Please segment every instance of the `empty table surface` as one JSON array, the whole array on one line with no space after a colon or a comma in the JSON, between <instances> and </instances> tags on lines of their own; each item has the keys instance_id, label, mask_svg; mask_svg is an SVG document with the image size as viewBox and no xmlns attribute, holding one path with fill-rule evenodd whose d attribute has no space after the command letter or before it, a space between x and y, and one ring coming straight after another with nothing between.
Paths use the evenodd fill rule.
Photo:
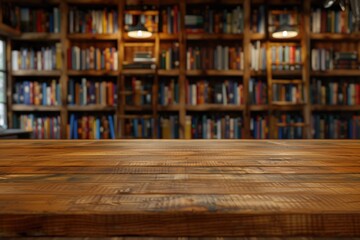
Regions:
<instances>
[{"instance_id":1,"label":"empty table surface","mask_svg":"<svg viewBox=\"0 0 360 240\"><path fill-rule=\"evenodd\" d=\"M289 237L293 236L316 237L360 237L360 141L332 141L300 140L296 141L258 140L200 140L196 141L174 140L157 140L73 141L0 140L0 237L48 236L57 237L164 236L212 237L217 236Z\"/></svg>"}]
</instances>

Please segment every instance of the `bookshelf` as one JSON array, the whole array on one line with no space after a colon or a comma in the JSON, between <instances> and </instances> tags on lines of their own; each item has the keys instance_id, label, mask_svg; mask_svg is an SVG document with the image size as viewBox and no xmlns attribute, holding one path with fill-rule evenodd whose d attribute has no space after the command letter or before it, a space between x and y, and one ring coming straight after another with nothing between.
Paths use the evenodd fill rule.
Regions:
<instances>
[{"instance_id":1,"label":"bookshelf","mask_svg":"<svg viewBox=\"0 0 360 240\"><path fill-rule=\"evenodd\" d=\"M39 32L25 32L12 38L8 45L8 56L12 59L12 51L27 47L56 46L60 51L61 65L44 71L20 68L16 70L9 68L10 81L8 87L14 95L18 83L29 82L50 83L55 79L60 89L60 100L58 105L38 105L15 102L12 96L8 96L10 128L14 126L17 118L42 118L49 116L59 122L60 138L74 137L76 126L79 132L89 131L77 137L124 138L128 139L147 138L153 139L160 138L277 138L360 137L356 131L359 127L360 103L356 96L352 104L336 102L317 102L312 99L318 81L321 86L319 92L342 87L347 83L345 93L358 90L360 68L347 69L321 68L321 59L318 67L313 68L313 61L318 61L330 47L339 52L354 51L354 58L359 55L360 48L359 33L347 31L345 23L341 22L342 29L332 29L323 23L319 25L319 2L310 0L272 1L231 0L213 1L205 0L187 1L173 0L169 1L127 0L116 1L58 0L45 2L40 0L10 1L12 5L31 10L44 9L44 15L60 12L63 17L58 21L59 26ZM291 39L275 39L271 37L272 23L278 21L270 15L287 15L291 18L296 12L299 25L299 36ZM127 36L127 29L138 21L142 21L152 32L152 37L145 39L135 39ZM355 133L331 135L317 132L315 125L335 124L335 120L344 129L355 128ZM151 54L152 63L134 64L134 57L138 52ZM79 17L95 19L107 19L106 31L103 21L89 25L77 23ZM291 52L288 61L271 56L273 51ZM77 104L68 100L75 91L88 100L77 98ZM113 93L110 104L106 96L102 101L93 100ZM103 135L94 130L100 126L107 129ZM88 67L81 59L89 59ZM313 49L320 49L317 58ZM100 58L91 59L92 52ZM335 8L334 20L339 18ZM352 121L345 124L347 116ZM214 25L204 24L212 21ZM214 24L222 20L222 24ZM69 83L74 83L70 89Z\"/></svg>"}]
</instances>

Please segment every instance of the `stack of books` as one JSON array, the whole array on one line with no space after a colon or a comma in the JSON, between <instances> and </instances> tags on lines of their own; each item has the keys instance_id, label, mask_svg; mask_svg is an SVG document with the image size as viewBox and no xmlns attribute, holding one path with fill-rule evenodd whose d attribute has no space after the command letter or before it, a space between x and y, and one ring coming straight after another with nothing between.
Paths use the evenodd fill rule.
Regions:
<instances>
[{"instance_id":1,"label":"stack of books","mask_svg":"<svg viewBox=\"0 0 360 240\"><path fill-rule=\"evenodd\" d=\"M152 53L150 52L135 52L133 57L133 61L132 63L124 64L123 67L125 69L155 69L156 67L156 59L152 57Z\"/></svg>"}]
</instances>

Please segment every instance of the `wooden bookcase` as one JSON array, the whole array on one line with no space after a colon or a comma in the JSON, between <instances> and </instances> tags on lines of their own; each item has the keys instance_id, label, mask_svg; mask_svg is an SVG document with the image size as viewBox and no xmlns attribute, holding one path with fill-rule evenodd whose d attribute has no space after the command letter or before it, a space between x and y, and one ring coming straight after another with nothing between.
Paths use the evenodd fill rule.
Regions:
<instances>
[{"instance_id":1,"label":"wooden bookcase","mask_svg":"<svg viewBox=\"0 0 360 240\"><path fill-rule=\"evenodd\" d=\"M278 0L271 1L259 0L224 0L220 1L208 0L158 0L154 1L144 0L54 0L45 2L40 0L11 0L13 4L19 3L23 6L38 6L46 4L55 5L60 8L61 16L61 33L24 33L17 37L13 38L8 47L8 55L10 59L12 45L22 42L60 42L62 46L62 69L51 71L33 71L29 70L9 71L10 77L8 88L13 91L15 79L34 78L58 78L61 85L61 106L33 106L17 105L12 103L12 96L8 96L10 128L13 121L14 114L19 112L58 113L61 118L61 138L69 138L67 127L71 113L92 113L99 114L110 113L116 116L115 130L117 138L133 138L125 135L126 121L142 116L154 119L154 126L152 130L152 138L157 138L159 127L159 116L177 115L179 127L179 138L185 138L186 120L187 116L193 114L214 114L225 115L229 113L242 118L243 124L243 138L253 138L251 131L251 118L259 114L268 118L268 138L275 138L278 124L272 119L276 111L298 111L303 117L303 123L296 125L303 127L303 138L312 138L312 114L316 111L325 111L329 112L348 111L355 115L360 113L360 105L317 105L310 103L311 85L311 78L316 77L326 78L353 77L360 77L360 70L339 70L311 71L311 48L330 42L336 43L340 42L357 44L356 54L360 53L359 33L344 34L332 33L312 33L310 28L311 22L311 12L316 2L309 0L289 0L285 2ZM156 10L166 6L176 5L179 9L180 21L180 32L173 34L155 32L150 39L133 39L128 37L124 27L124 14L130 11L134 14L139 14L133 10L126 10L125 6L136 4L156 5ZM204 5L217 6L241 5L243 12L244 22L243 31L237 34L221 33L186 33L184 20L186 13L190 10ZM197 105L190 105L186 103L186 83L188 78L193 80L206 79L218 81L233 78L243 85L243 96L245 103L240 105L232 104L225 105L212 103ZM197 45L215 46L219 44L238 45L243 49L243 70L187 70L187 47ZM83 78L108 78L117 83L118 88L117 93L118 101L116 106L89 105L85 106L69 105L67 100L68 92L67 86L70 78ZM91 42L98 44L111 44L117 48L118 58L118 66L116 71L94 70L79 71L68 69L67 59L68 49L72 44ZM68 17L69 9L73 6L88 7L107 7L118 10L118 32L109 34L87 34L75 33L69 34L68 25ZM274 8L285 9L297 7L300 17L300 35L294 39L286 40L277 40L272 38L268 32L268 10ZM298 44L301 48L301 69L289 72L281 71L271 71L271 56L270 47L275 44ZM272 87L274 79L290 79L300 79L303 89L303 101L299 104L290 104L286 103L276 104L272 103ZM146 106L134 106L126 104L126 97L129 93L126 88L133 77L151 79L151 104ZM151 48L158 67L154 69L124 69L123 64L128 58L126 54L129 47ZM158 102L160 82L175 79L179 87L179 103L163 106ZM177 42L179 45L179 63L178 68L169 70L159 69L161 51L164 46L168 46ZM249 84L250 78L259 79L267 84L267 104L255 104L250 102ZM266 48L267 55L266 64L267 70L253 70L251 66L252 57L250 47L258 41ZM253 15L253 10L264 5L265 13L265 33L252 32L251 19ZM158 10L148 12L153 15L159 14Z\"/></svg>"}]
</instances>

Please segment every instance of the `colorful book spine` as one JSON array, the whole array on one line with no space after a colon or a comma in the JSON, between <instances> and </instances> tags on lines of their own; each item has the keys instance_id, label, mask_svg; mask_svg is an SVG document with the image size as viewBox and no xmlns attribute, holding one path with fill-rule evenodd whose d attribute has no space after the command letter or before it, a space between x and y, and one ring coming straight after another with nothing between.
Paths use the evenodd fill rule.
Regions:
<instances>
[{"instance_id":1,"label":"colorful book spine","mask_svg":"<svg viewBox=\"0 0 360 240\"><path fill-rule=\"evenodd\" d=\"M175 104L179 104L179 85L178 81L175 81L175 79L169 79L171 80L167 81L164 80L159 83L159 99L158 103L163 106L166 106Z\"/></svg>"},{"instance_id":2,"label":"colorful book spine","mask_svg":"<svg viewBox=\"0 0 360 240\"><path fill-rule=\"evenodd\" d=\"M71 8L68 13L69 27L69 33L85 33L102 34L106 34L117 33L119 28L118 23L118 14L116 10L110 9L98 10L94 9L90 10L83 10L75 8Z\"/></svg>"},{"instance_id":3,"label":"colorful book spine","mask_svg":"<svg viewBox=\"0 0 360 240\"><path fill-rule=\"evenodd\" d=\"M303 89L301 84L277 84L277 83L272 85L272 91L273 99L271 99L275 102L283 102L298 103L302 103L303 101Z\"/></svg>"},{"instance_id":4,"label":"colorful book spine","mask_svg":"<svg viewBox=\"0 0 360 240\"><path fill-rule=\"evenodd\" d=\"M347 34L355 31L351 12L348 7L344 11L329 9L323 9L318 8L312 9L311 16L311 31L314 33L345 33Z\"/></svg>"},{"instance_id":5,"label":"colorful book spine","mask_svg":"<svg viewBox=\"0 0 360 240\"><path fill-rule=\"evenodd\" d=\"M115 123L116 121L113 115L109 114L104 114L100 116L88 115L83 115L72 113L70 116L69 121L67 125L67 135L69 139L115 139Z\"/></svg>"},{"instance_id":6,"label":"colorful book spine","mask_svg":"<svg viewBox=\"0 0 360 240\"><path fill-rule=\"evenodd\" d=\"M126 95L125 99L126 105L138 106L147 105L151 105L152 103L152 82L149 81L149 79L138 79L137 77L133 77L132 76L131 81L126 81Z\"/></svg>"},{"instance_id":7,"label":"colorful book spine","mask_svg":"<svg viewBox=\"0 0 360 240\"><path fill-rule=\"evenodd\" d=\"M96 48L92 46L88 48L81 48L77 46L74 46L68 49L68 69L77 70L97 70L118 71L118 52L114 47L110 48Z\"/></svg>"},{"instance_id":8,"label":"colorful book spine","mask_svg":"<svg viewBox=\"0 0 360 240\"><path fill-rule=\"evenodd\" d=\"M272 70L300 70L301 68L302 61L301 52L301 46L293 46L285 45L283 46L272 46L271 49L271 56Z\"/></svg>"},{"instance_id":9,"label":"colorful book spine","mask_svg":"<svg viewBox=\"0 0 360 240\"><path fill-rule=\"evenodd\" d=\"M186 103L189 105L196 105L207 104L212 103L225 105L230 104L234 104L239 105L244 104L244 90L242 84L235 80L225 80L221 82L216 82L205 80L199 80L195 82L190 82L188 79L186 82Z\"/></svg>"},{"instance_id":10,"label":"colorful book spine","mask_svg":"<svg viewBox=\"0 0 360 240\"><path fill-rule=\"evenodd\" d=\"M167 49L162 49L160 52L160 69L170 70L173 69L178 69L179 67L179 43L174 43L174 46L171 47Z\"/></svg>"},{"instance_id":11,"label":"colorful book spine","mask_svg":"<svg viewBox=\"0 0 360 240\"><path fill-rule=\"evenodd\" d=\"M224 115L213 114L211 115L190 115L186 116L185 133L185 138L188 139L239 139L243 138L244 134L244 125L242 117L231 117L228 115Z\"/></svg>"},{"instance_id":12,"label":"colorful book spine","mask_svg":"<svg viewBox=\"0 0 360 240\"><path fill-rule=\"evenodd\" d=\"M37 139L61 139L61 125L60 116L45 116L41 114L20 114L14 118L14 122L13 124L15 128L20 128L29 131L33 131L32 138Z\"/></svg>"},{"instance_id":13,"label":"colorful book spine","mask_svg":"<svg viewBox=\"0 0 360 240\"><path fill-rule=\"evenodd\" d=\"M175 34L179 33L180 29L180 22L181 18L180 17L180 13L178 5L173 5L175 6L167 6L161 9L160 8L159 28L160 26L159 32L161 32L169 34Z\"/></svg>"},{"instance_id":14,"label":"colorful book spine","mask_svg":"<svg viewBox=\"0 0 360 240\"><path fill-rule=\"evenodd\" d=\"M244 12L242 6L238 5L227 8L221 9L216 8L216 9L206 5L204 10L204 7L200 9L189 9L189 10L185 17L185 25L186 33L215 33L236 34L241 34L244 30Z\"/></svg>"},{"instance_id":15,"label":"colorful book spine","mask_svg":"<svg viewBox=\"0 0 360 240\"><path fill-rule=\"evenodd\" d=\"M157 138L162 139L179 139L179 129L180 131L179 123L179 119L178 115L171 115L169 116L163 116L159 117L158 122L158 134Z\"/></svg>"},{"instance_id":16,"label":"colorful book spine","mask_svg":"<svg viewBox=\"0 0 360 240\"><path fill-rule=\"evenodd\" d=\"M251 18L251 30L254 34L255 33L265 34L265 21L266 17L265 6L263 5L259 6L259 7L252 9Z\"/></svg>"},{"instance_id":17,"label":"colorful book spine","mask_svg":"<svg viewBox=\"0 0 360 240\"><path fill-rule=\"evenodd\" d=\"M277 125L276 138L281 139L301 139L303 138L303 134L304 120L300 113L284 113L275 117L277 117Z\"/></svg>"},{"instance_id":18,"label":"colorful book spine","mask_svg":"<svg viewBox=\"0 0 360 240\"><path fill-rule=\"evenodd\" d=\"M62 60L61 53L62 55L61 47L61 43L57 43L53 46L47 47L42 47L38 49L34 48L22 48L19 50L12 50L11 60L12 64L12 71L23 70L36 70L40 71L45 70L58 70L62 68Z\"/></svg>"},{"instance_id":19,"label":"colorful book spine","mask_svg":"<svg viewBox=\"0 0 360 240\"><path fill-rule=\"evenodd\" d=\"M337 69L359 69L358 56L357 51L334 51L334 49L322 48L313 48L311 51L311 66L312 70L317 71L321 71Z\"/></svg>"},{"instance_id":20,"label":"colorful book spine","mask_svg":"<svg viewBox=\"0 0 360 240\"><path fill-rule=\"evenodd\" d=\"M68 104L73 105L88 105L93 104L107 106L116 106L118 97L117 90L117 84L113 81L93 80L89 80L85 78L80 79L69 79L68 84Z\"/></svg>"},{"instance_id":21,"label":"colorful book spine","mask_svg":"<svg viewBox=\"0 0 360 240\"><path fill-rule=\"evenodd\" d=\"M50 106L57 106L61 105L61 84L54 79L50 82L26 81L20 82L16 82L14 87L15 91L13 95L13 100L15 104L35 105Z\"/></svg>"},{"instance_id":22,"label":"colorful book spine","mask_svg":"<svg viewBox=\"0 0 360 240\"><path fill-rule=\"evenodd\" d=\"M269 137L269 117L265 115L262 115L259 114L251 116L250 123L250 129L251 137L254 139L268 139Z\"/></svg>"},{"instance_id":23,"label":"colorful book spine","mask_svg":"<svg viewBox=\"0 0 360 240\"><path fill-rule=\"evenodd\" d=\"M267 91L267 85L265 80L250 78L249 83L249 93L250 103L253 104L267 104L268 102Z\"/></svg>"},{"instance_id":24,"label":"colorful book spine","mask_svg":"<svg viewBox=\"0 0 360 240\"><path fill-rule=\"evenodd\" d=\"M215 48L197 47L199 46L192 47L188 47L186 54L186 59L187 63L186 68L188 70L204 70L208 69L221 70L244 70L244 55L242 47L238 46L223 46L219 45Z\"/></svg>"},{"instance_id":25,"label":"colorful book spine","mask_svg":"<svg viewBox=\"0 0 360 240\"><path fill-rule=\"evenodd\" d=\"M318 139L360 139L360 115L357 113L353 115L349 114L339 113L323 113L313 113L311 124L312 124L312 132L313 138Z\"/></svg>"},{"instance_id":26,"label":"colorful book spine","mask_svg":"<svg viewBox=\"0 0 360 240\"><path fill-rule=\"evenodd\" d=\"M263 45L260 41L256 41L252 43L251 42L250 51L251 60L251 64L250 66L252 70L257 71L265 71L266 69L267 64L266 61L267 57L266 56L266 48L264 44Z\"/></svg>"},{"instance_id":27,"label":"colorful book spine","mask_svg":"<svg viewBox=\"0 0 360 240\"><path fill-rule=\"evenodd\" d=\"M311 92L310 98L312 104L330 105L360 105L360 83L357 83L356 80L326 80L317 79L313 78L310 86Z\"/></svg>"},{"instance_id":28,"label":"colorful book spine","mask_svg":"<svg viewBox=\"0 0 360 240\"><path fill-rule=\"evenodd\" d=\"M137 118L125 119L124 127L125 131L124 132L124 136L120 136L123 138L136 138L134 139L144 138L148 139L153 138L153 134L155 126L155 123L153 118L149 118L139 117Z\"/></svg>"},{"instance_id":29,"label":"colorful book spine","mask_svg":"<svg viewBox=\"0 0 360 240\"><path fill-rule=\"evenodd\" d=\"M15 12L19 12L20 22L20 28L21 32L54 33L60 33L61 28L61 24L60 11L58 7L54 7L53 9L48 11L43 9L29 8L22 7L15 10Z\"/></svg>"}]
</instances>

